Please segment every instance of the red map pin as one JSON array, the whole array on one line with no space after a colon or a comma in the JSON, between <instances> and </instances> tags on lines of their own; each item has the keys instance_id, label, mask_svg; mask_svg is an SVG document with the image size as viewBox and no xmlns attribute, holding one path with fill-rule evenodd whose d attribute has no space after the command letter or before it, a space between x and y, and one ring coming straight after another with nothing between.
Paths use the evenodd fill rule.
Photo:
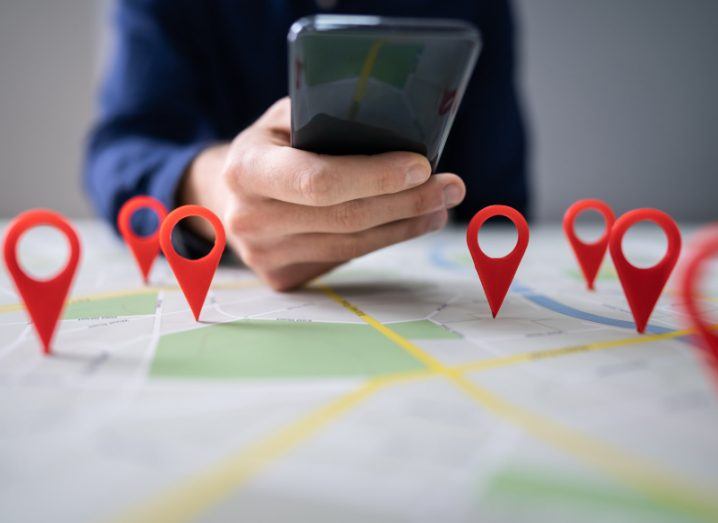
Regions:
<instances>
[{"instance_id":1,"label":"red map pin","mask_svg":"<svg viewBox=\"0 0 718 523\"><path fill-rule=\"evenodd\" d=\"M118 228L129 247L138 265L145 284L148 282L149 272L160 250L159 239L159 232L160 226L167 214L166 207L158 200L148 196L137 196L128 200L122 207L118 215L117 222ZM139 209L150 209L157 215L158 221L157 229L152 233L146 236L140 236L135 233L131 225L131 218Z\"/></svg>"},{"instance_id":2,"label":"red map pin","mask_svg":"<svg viewBox=\"0 0 718 523\"><path fill-rule=\"evenodd\" d=\"M596 277L608 247L608 242L611 229L615 220L615 215L609 206L601 200L595 199L584 199L576 202L567 209L563 221L563 229L573 250L585 279L589 290L593 290ZM574 226L577 216L585 210L593 210L598 212L603 216L605 223L605 229L603 235L593 243L585 243L576 235Z\"/></svg>"},{"instance_id":3,"label":"red map pin","mask_svg":"<svg viewBox=\"0 0 718 523\"><path fill-rule=\"evenodd\" d=\"M680 298L692 325L696 330L707 353L707 359L717 378L718 376L718 334L715 329L716 325L711 325L705 318L698 304L699 300L698 286L704 277L711 259L718 258L718 224L699 233L687 259L682 267L680 282Z\"/></svg>"},{"instance_id":4,"label":"red map pin","mask_svg":"<svg viewBox=\"0 0 718 523\"><path fill-rule=\"evenodd\" d=\"M496 317L510 286L527 247L529 238L529 229L525 218L517 211L509 206L501 205L491 205L480 210L471 220L467 229L467 243L476 269L491 309L493 317ZM516 244L511 252L505 256L497 258L487 256L481 249L478 242L478 234L480 229L487 220L496 216L503 216L512 221L517 230L518 238Z\"/></svg>"},{"instance_id":5,"label":"red map pin","mask_svg":"<svg viewBox=\"0 0 718 523\"><path fill-rule=\"evenodd\" d=\"M674 220L668 215L660 210L644 208L630 211L621 216L615 223L611 231L609 242L610 252L619 278L635 321L637 331L643 334L649 318L677 261L681 246L681 237L680 232ZM638 268L629 263L622 252L622 241L625 234L630 227L640 221L652 221L662 228L667 238L667 250L664 256L655 266L648 268Z\"/></svg>"},{"instance_id":6,"label":"red map pin","mask_svg":"<svg viewBox=\"0 0 718 523\"><path fill-rule=\"evenodd\" d=\"M196 205L185 205L170 212L162 223L160 229L160 245L194 315L195 319L199 321L199 316L214 274L218 265L226 243L225 232L220 220L214 213L203 207ZM210 222L215 232L215 244L209 253L200 259L193 260L180 256L175 250L171 240L172 232L179 221L188 217L200 217Z\"/></svg>"},{"instance_id":7,"label":"red map pin","mask_svg":"<svg viewBox=\"0 0 718 523\"><path fill-rule=\"evenodd\" d=\"M25 212L17 216L10 224L5 234L3 245L5 263L42 343L45 354L51 354L51 342L79 262L80 252L80 242L76 231L62 215L49 210L38 209ZM27 275L19 264L17 256L17 247L20 237L28 230L40 226L48 226L57 229L65 235L69 244L69 259L63 270L50 279L37 280Z\"/></svg>"}]
</instances>

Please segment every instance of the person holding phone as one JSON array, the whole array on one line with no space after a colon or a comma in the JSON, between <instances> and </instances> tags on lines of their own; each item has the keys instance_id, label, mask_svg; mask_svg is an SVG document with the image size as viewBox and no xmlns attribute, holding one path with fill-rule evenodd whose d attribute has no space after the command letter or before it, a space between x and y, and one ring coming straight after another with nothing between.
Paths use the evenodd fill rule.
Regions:
<instances>
[{"instance_id":1,"label":"person holding phone","mask_svg":"<svg viewBox=\"0 0 718 523\"><path fill-rule=\"evenodd\" d=\"M245 3L219 0L200 2L165 0L119 1L115 11L116 38L101 94L99 118L89 137L85 171L85 185L98 211L113 223L123 202L136 194L150 194L170 208L190 202L206 206L223 219L231 249L266 282L278 291L295 288L344 262L380 248L444 227L451 209L459 219L465 219L486 204L505 203L526 212L527 198L525 166L526 140L515 88L512 14L507 1L328 1L274 1ZM461 18L475 24L481 32L483 48L434 176L429 160L420 153L401 150L370 154L331 155L291 148L286 35L293 21L320 9L334 13ZM187 251L200 250L212 233L198 224L182 236Z\"/></svg>"}]
</instances>

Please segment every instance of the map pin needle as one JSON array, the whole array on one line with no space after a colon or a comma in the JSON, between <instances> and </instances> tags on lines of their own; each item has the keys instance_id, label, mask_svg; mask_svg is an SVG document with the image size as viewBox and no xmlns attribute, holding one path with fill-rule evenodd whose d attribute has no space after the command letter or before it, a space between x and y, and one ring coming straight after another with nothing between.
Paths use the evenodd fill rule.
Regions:
<instances>
[{"instance_id":1,"label":"map pin needle","mask_svg":"<svg viewBox=\"0 0 718 523\"><path fill-rule=\"evenodd\" d=\"M51 354L51 343L78 265L81 250L79 238L75 230L63 216L51 210L38 209L25 212L17 216L10 224L6 232L3 245L5 263L24 305L28 312L37 333L42 343L45 354ZM26 274L19 263L17 253L18 240L26 231L39 226L48 226L56 229L65 235L69 245L69 259L64 268L51 279L36 279Z\"/></svg>"},{"instance_id":2,"label":"map pin needle","mask_svg":"<svg viewBox=\"0 0 718 523\"><path fill-rule=\"evenodd\" d=\"M615 215L609 206L601 200L595 199L584 199L576 202L567 209L563 221L563 230L576 257L587 284L588 290L594 290L594 282L608 247L609 235L615 219ZM587 210L594 210L603 216L605 224L604 234L597 240L590 243L583 242L577 235L575 231L575 221L579 214Z\"/></svg>"},{"instance_id":3,"label":"map pin needle","mask_svg":"<svg viewBox=\"0 0 718 523\"><path fill-rule=\"evenodd\" d=\"M643 208L629 211L616 220L609 237L609 248L620 282L622 286L636 325L638 333L644 333L649 318L676 264L681 249L681 234L675 222L668 214L656 209ZM636 267L629 263L623 252L622 242L625 234L630 227L641 221L650 221L655 223L664 231L668 243L666 252L663 258L653 267L645 268Z\"/></svg>"},{"instance_id":4,"label":"map pin needle","mask_svg":"<svg viewBox=\"0 0 718 523\"><path fill-rule=\"evenodd\" d=\"M510 207L503 205L491 205L482 209L472 218L467 229L467 243L477 272L492 312L493 318L497 315L500 309L527 247L529 238L529 230L527 222L521 213ZM496 258L487 256L481 249L478 242L478 234L480 229L487 220L497 216L502 216L511 220L516 228L518 236L517 242L512 251L505 256Z\"/></svg>"},{"instance_id":5,"label":"map pin needle","mask_svg":"<svg viewBox=\"0 0 718 523\"><path fill-rule=\"evenodd\" d=\"M185 205L170 212L160 226L160 245L193 313L194 317L198 321L208 290L226 244L225 231L218 217L208 209L197 205ZM190 217L199 217L208 221L214 229L215 237L214 245L209 253L202 258L194 260L183 257L176 252L172 243L172 232L177 224L183 219Z\"/></svg>"},{"instance_id":6,"label":"map pin needle","mask_svg":"<svg viewBox=\"0 0 718 523\"><path fill-rule=\"evenodd\" d=\"M137 196L128 200L122 207L118 215L117 224L119 231L130 248L142 275L144 283L148 284L149 274L153 263L160 251L159 238L159 230L162 222L167 214L166 207L158 200L148 196ZM158 221L157 229L151 234L144 236L137 235L131 225L131 217L140 209L150 209L156 214Z\"/></svg>"}]
</instances>

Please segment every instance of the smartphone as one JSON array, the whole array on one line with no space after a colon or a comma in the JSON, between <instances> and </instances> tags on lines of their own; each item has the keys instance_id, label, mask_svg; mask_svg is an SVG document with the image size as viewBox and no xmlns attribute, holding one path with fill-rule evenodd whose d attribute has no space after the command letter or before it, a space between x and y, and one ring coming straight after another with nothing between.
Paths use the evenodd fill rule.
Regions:
<instances>
[{"instance_id":1,"label":"smartphone","mask_svg":"<svg viewBox=\"0 0 718 523\"><path fill-rule=\"evenodd\" d=\"M291 26L288 35L289 57L289 90L292 102L291 117L291 144L297 148L325 154L373 154L400 150L417 152L427 157L435 170L482 45L479 34L473 25L462 20L394 18L370 16L318 15L300 19Z\"/></svg>"}]
</instances>

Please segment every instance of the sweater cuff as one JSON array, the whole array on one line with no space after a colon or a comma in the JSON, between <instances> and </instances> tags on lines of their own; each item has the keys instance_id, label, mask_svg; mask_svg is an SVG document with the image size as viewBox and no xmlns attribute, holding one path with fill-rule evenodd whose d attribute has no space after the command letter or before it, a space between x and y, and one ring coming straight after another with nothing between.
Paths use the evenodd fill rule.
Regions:
<instances>
[{"instance_id":1,"label":"sweater cuff","mask_svg":"<svg viewBox=\"0 0 718 523\"><path fill-rule=\"evenodd\" d=\"M212 144L212 142L202 142L180 149L167 161L153 179L149 194L163 203L169 212L178 207L177 194L182 178L197 155ZM187 228L180 222L174 232L175 248L180 255L190 258L196 258L208 252L212 248L212 243Z\"/></svg>"}]
</instances>

